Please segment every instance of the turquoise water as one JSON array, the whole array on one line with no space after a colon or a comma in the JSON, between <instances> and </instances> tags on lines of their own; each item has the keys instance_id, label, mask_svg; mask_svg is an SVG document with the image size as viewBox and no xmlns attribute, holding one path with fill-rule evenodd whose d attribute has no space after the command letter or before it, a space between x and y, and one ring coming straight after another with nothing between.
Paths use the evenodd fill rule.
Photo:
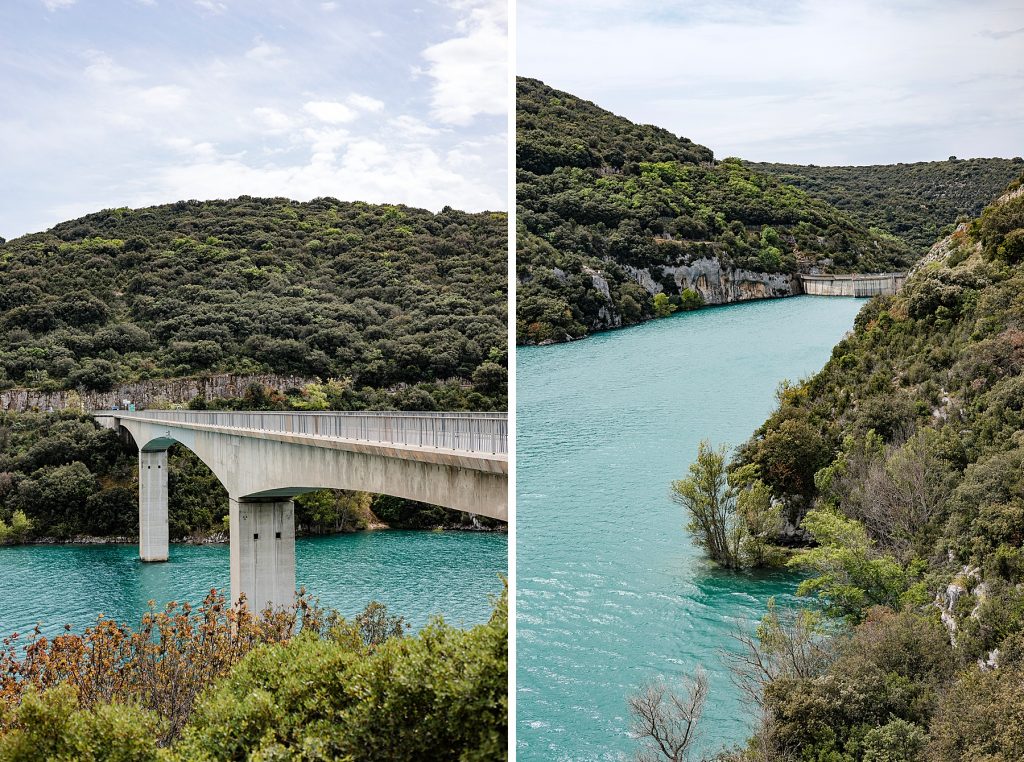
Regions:
<instances>
[{"instance_id":1,"label":"turquoise water","mask_svg":"<svg viewBox=\"0 0 1024 762\"><path fill-rule=\"evenodd\" d=\"M629 738L625 695L649 677L689 675L699 664L709 672L711 692L702 722L706 749L742 742L756 717L732 683L717 652L732 645L728 634L738 626L751 628L762 615L769 595L790 603L796 580L787 574L730 574L712 568L684 534L682 510L668 498L670 480L683 477L702 437L735 446L748 438L774 407L774 393L781 379L797 380L821 368L835 343L848 331L863 300L800 297L750 303L689 313L565 345L521 348L517 353L517 740L519 760L616 760L632 754L636 744Z\"/></svg>"},{"instance_id":2,"label":"turquoise water","mask_svg":"<svg viewBox=\"0 0 1024 762\"><path fill-rule=\"evenodd\" d=\"M469 626L486 621L491 609L489 595L501 593L500 575L507 574L507 538L505 534L462 532L379 531L301 539L296 540L296 582L320 598L322 604L352 616L373 599L384 602L392 613L401 614L415 627L423 626L432 614L442 614L450 623ZM51 635L68 622L77 631L94 622L98 612L122 622L137 623L151 598L161 606L170 600L199 602L211 588L229 588L228 545L172 545L168 563L141 564L135 545L0 547L0 636L28 629L40 621Z\"/></svg>"}]
</instances>

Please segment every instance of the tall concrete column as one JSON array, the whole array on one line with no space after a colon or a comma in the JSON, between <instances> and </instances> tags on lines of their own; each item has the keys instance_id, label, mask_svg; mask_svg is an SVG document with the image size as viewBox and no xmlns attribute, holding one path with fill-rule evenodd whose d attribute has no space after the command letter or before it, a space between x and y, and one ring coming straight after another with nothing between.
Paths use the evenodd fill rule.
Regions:
<instances>
[{"instance_id":1,"label":"tall concrete column","mask_svg":"<svg viewBox=\"0 0 1024 762\"><path fill-rule=\"evenodd\" d=\"M243 593L250 610L261 611L269 604L275 607L292 605L295 594L295 549L294 504L290 499L244 500L229 497L230 518L230 573L232 602L237 602Z\"/></svg>"},{"instance_id":2,"label":"tall concrete column","mask_svg":"<svg viewBox=\"0 0 1024 762\"><path fill-rule=\"evenodd\" d=\"M139 452L139 546L140 558L145 562L164 561L168 559L169 548L167 450Z\"/></svg>"}]
</instances>

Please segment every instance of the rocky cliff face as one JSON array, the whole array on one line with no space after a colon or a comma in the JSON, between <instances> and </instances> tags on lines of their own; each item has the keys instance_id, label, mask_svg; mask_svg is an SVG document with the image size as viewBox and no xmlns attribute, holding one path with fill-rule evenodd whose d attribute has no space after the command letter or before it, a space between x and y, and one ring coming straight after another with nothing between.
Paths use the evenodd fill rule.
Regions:
<instances>
[{"instance_id":1,"label":"rocky cliff face","mask_svg":"<svg viewBox=\"0 0 1024 762\"><path fill-rule=\"evenodd\" d=\"M708 257L695 260L687 265L667 266L662 269L664 273L673 277L680 291L689 288L700 294L706 304L717 305L749 300L789 296L801 293L797 276L781 273L763 273L740 269L723 269L718 259ZM640 284L652 295L664 290L662 285L655 280L647 269L626 268Z\"/></svg>"},{"instance_id":2,"label":"rocky cliff face","mask_svg":"<svg viewBox=\"0 0 1024 762\"><path fill-rule=\"evenodd\" d=\"M297 376L220 374L215 376L151 380L122 385L108 392L70 391L47 392L34 389L19 388L0 391L0 410L18 412L31 410L52 411L67 409L97 410L123 406L127 399L141 408L172 404L182 404L200 396L210 399L217 397L227 398L243 396L250 385L256 384L278 390L301 388L315 381Z\"/></svg>"}]
</instances>

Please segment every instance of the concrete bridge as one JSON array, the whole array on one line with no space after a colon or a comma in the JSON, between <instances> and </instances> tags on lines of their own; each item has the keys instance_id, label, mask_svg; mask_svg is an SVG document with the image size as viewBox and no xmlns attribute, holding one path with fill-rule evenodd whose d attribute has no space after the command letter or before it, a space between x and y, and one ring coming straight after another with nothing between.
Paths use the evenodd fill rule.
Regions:
<instances>
[{"instance_id":1,"label":"concrete bridge","mask_svg":"<svg viewBox=\"0 0 1024 762\"><path fill-rule=\"evenodd\" d=\"M130 435L139 449L139 510L140 556L143 561L166 561L169 550L167 449L178 442L196 454L220 480L229 494L231 600L243 595L252 609L291 604L295 594L294 496L328 487L383 493L507 521L508 430L507 413L428 413L372 412L351 413L152 411L94 411L99 424Z\"/></svg>"}]
</instances>

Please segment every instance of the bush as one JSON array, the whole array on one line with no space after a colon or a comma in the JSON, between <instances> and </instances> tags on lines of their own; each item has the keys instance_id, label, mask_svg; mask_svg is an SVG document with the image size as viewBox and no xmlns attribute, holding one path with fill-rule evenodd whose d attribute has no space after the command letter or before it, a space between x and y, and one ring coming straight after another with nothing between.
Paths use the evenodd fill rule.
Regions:
<instances>
[{"instance_id":1,"label":"bush","mask_svg":"<svg viewBox=\"0 0 1024 762\"><path fill-rule=\"evenodd\" d=\"M436 620L413 638L391 638L372 651L344 639L303 636L291 642L255 651L204 698L175 753L182 760L224 760L244 758L288 758L386 760L436 759L483 762L506 757L508 713L507 678L507 602L503 596L488 623L464 632Z\"/></svg>"}]
</instances>

